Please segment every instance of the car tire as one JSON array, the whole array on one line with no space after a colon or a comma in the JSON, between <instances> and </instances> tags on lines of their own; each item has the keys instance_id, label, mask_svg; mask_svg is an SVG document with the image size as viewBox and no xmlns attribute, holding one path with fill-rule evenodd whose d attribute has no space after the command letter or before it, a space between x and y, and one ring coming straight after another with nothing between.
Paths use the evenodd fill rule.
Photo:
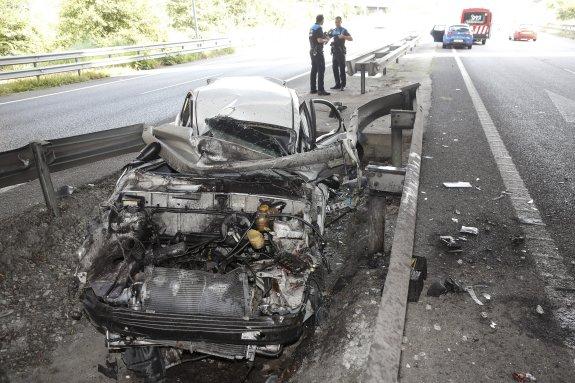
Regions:
<instances>
[{"instance_id":1,"label":"car tire","mask_svg":"<svg viewBox=\"0 0 575 383\"><path fill-rule=\"evenodd\" d=\"M533 42L537 41L537 39L532 39Z\"/></svg>"},{"instance_id":2,"label":"car tire","mask_svg":"<svg viewBox=\"0 0 575 383\"><path fill-rule=\"evenodd\" d=\"M447 48L447 45L446 44L442 44L442 48L445 49Z\"/></svg>"},{"instance_id":3,"label":"car tire","mask_svg":"<svg viewBox=\"0 0 575 383\"><path fill-rule=\"evenodd\" d=\"M482 41L482 45L485 45L486 43L486 39L483 39Z\"/></svg>"},{"instance_id":4,"label":"car tire","mask_svg":"<svg viewBox=\"0 0 575 383\"><path fill-rule=\"evenodd\" d=\"M513 38L510 36L507 38L511 41Z\"/></svg>"},{"instance_id":5,"label":"car tire","mask_svg":"<svg viewBox=\"0 0 575 383\"><path fill-rule=\"evenodd\" d=\"M468 49L472 49L473 45L468 45L467 49L468 47Z\"/></svg>"},{"instance_id":6,"label":"car tire","mask_svg":"<svg viewBox=\"0 0 575 383\"><path fill-rule=\"evenodd\" d=\"M139 377L143 379L145 383L165 383L165 370L164 360L159 347L150 346L148 347L131 347L126 349L122 354L122 359L127 369L132 371Z\"/></svg>"},{"instance_id":7,"label":"car tire","mask_svg":"<svg viewBox=\"0 0 575 383\"><path fill-rule=\"evenodd\" d=\"M368 216L368 254L383 253L384 249L385 223L385 211L386 205L385 196L373 193L369 195L367 202Z\"/></svg>"}]
</instances>

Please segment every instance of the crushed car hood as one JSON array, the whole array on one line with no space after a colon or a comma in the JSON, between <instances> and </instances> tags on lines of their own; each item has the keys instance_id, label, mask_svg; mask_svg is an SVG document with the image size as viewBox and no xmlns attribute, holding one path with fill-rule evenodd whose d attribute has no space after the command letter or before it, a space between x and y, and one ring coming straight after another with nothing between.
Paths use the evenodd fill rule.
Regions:
<instances>
[{"instance_id":1,"label":"crushed car hood","mask_svg":"<svg viewBox=\"0 0 575 383\"><path fill-rule=\"evenodd\" d=\"M200 136L210 129L206 121L215 117L227 117L240 121L257 121L261 123L285 128L293 130L296 122L294 118L297 110L297 98L293 90L281 85L274 80L261 77L227 77L212 81L207 85L195 90L196 96L194 102L195 122Z\"/></svg>"}]
</instances>

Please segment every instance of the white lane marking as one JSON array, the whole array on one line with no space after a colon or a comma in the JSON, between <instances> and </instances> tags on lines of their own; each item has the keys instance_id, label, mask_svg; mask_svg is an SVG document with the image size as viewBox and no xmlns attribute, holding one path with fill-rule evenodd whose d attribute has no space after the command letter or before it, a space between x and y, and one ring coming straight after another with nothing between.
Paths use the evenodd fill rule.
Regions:
<instances>
[{"instance_id":1,"label":"white lane marking","mask_svg":"<svg viewBox=\"0 0 575 383\"><path fill-rule=\"evenodd\" d=\"M532 209L536 203L528 204L532 199L509 154L499 134L495 125L459 56L455 54L454 56L471 98L506 189L511 190L510 199L512 205L526 235L526 245L534 259L536 267L545 284L545 291L553 306L553 312L561 327L569 331L568 337L564 341L567 346L575 349L575 313L572 307L573 301L572 292L575 287L575 282L572 276L566 272L564 261L554 242L548 233L538 211Z\"/></svg>"},{"instance_id":2,"label":"white lane marking","mask_svg":"<svg viewBox=\"0 0 575 383\"><path fill-rule=\"evenodd\" d=\"M556 108L566 121L566 122L571 123L575 122L575 101L571 99L555 93L550 91L546 89L546 92Z\"/></svg>"},{"instance_id":3,"label":"white lane marking","mask_svg":"<svg viewBox=\"0 0 575 383\"><path fill-rule=\"evenodd\" d=\"M211 78L216 78L222 75L224 73L219 73L217 74L216 74L199 78L182 82L175 84L155 89L141 93L139 94L142 95L147 94L167 89L171 88L190 83L197 81L205 80Z\"/></svg>"},{"instance_id":4,"label":"white lane marking","mask_svg":"<svg viewBox=\"0 0 575 383\"><path fill-rule=\"evenodd\" d=\"M300 74L292 77L283 81L287 82L291 82L292 81L300 78L311 73L311 71L307 71L305 72Z\"/></svg>"},{"instance_id":5,"label":"white lane marking","mask_svg":"<svg viewBox=\"0 0 575 383\"><path fill-rule=\"evenodd\" d=\"M287 83L293 81L311 73L311 70L309 70L305 72L292 77L284 80ZM333 61L329 61L325 63L326 67L326 68L333 63L331 62Z\"/></svg>"},{"instance_id":6,"label":"white lane marking","mask_svg":"<svg viewBox=\"0 0 575 383\"><path fill-rule=\"evenodd\" d=\"M566 68L562 68L563 70L567 72L575 75L575 71L570 70Z\"/></svg>"},{"instance_id":7,"label":"white lane marking","mask_svg":"<svg viewBox=\"0 0 575 383\"><path fill-rule=\"evenodd\" d=\"M161 73L152 73L145 75L124 79L88 86L57 92L42 95L20 99L5 102L1 102L0 105L4 105L21 102L33 100L52 96L74 92L80 91L82 90L95 88L113 84L123 82L130 81L143 78L160 74Z\"/></svg>"},{"instance_id":8,"label":"white lane marking","mask_svg":"<svg viewBox=\"0 0 575 383\"><path fill-rule=\"evenodd\" d=\"M21 186L25 184L26 183L20 183L22 184L18 184L9 186L2 188L0 188L0 194L4 193Z\"/></svg>"}]
</instances>

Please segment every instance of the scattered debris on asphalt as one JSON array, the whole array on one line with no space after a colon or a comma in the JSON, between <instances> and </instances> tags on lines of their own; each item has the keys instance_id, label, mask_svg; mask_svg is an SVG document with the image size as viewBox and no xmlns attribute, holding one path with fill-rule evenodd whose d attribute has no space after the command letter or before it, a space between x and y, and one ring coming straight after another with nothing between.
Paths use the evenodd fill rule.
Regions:
<instances>
[{"instance_id":1,"label":"scattered debris on asphalt","mask_svg":"<svg viewBox=\"0 0 575 383\"><path fill-rule=\"evenodd\" d=\"M456 218L451 218L451 219L454 223L458 223L460 221Z\"/></svg>"},{"instance_id":2,"label":"scattered debris on asphalt","mask_svg":"<svg viewBox=\"0 0 575 383\"><path fill-rule=\"evenodd\" d=\"M452 236L440 236L440 241L446 245L448 249L460 249L461 247L461 245L457 239L456 239Z\"/></svg>"},{"instance_id":3,"label":"scattered debris on asphalt","mask_svg":"<svg viewBox=\"0 0 575 383\"><path fill-rule=\"evenodd\" d=\"M69 196L73 194L76 188L70 185L64 185L59 188L58 189L56 193L58 198L64 198Z\"/></svg>"},{"instance_id":4,"label":"scattered debris on asphalt","mask_svg":"<svg viewBox=\"0 0 575 383\"><path fill-rule=\"evenodd\" d=\"M525 236L513 236L511 239L512 244L517 246L525 242Z\"/></svg>"},{"instance_id":5,"label":"scattered debris on asphalt","mask_svg":"<svg viewBox=\"0 0 575 383\"><path fill-rule=\"evenodd\" d=\"M514 372L512 375L513 380L520 383L532 382L536 381L536 378L530 373L524 373Z\"/></svg>"},{"instance_id":6,"label":"scattered debris on asphalt","mask_svg":"<svg viewBox=\"0 0 575 383\"><path fill-rule=\"evenodd\" d=\"M537 218L529 218L519 217L518 219L519 223L530 225L541 226L545 226L545 224L541 219Z\"/></svg>"},{"instance_id":7,"label":"scattered debris on asphalt","mask_svg":"<svg viewBox=\"0 0 575 383\"><path fill-rule=\"evenodd\" d=\"M544 310L541 305L537 305L536 308L536 312L541 315L544 314Z\"/></svg>"},{"instance_id":8,"label":"scattered debris on asphalt","mask_svg":"<svg viewBox=\"0 0 575 383\"><path fill-rule=\"evenodd\" d=\"M471 188L472 186L469 182L459 181L455 182L444 182L443 185L448 188Z\"/></svg>"},{"instance_id":9,"label":"scattered debris on asphalt","mask_svg":"<svg viewBox=\"0 0 575 383\"><path fill-rule=\"evenodd\" d=\"M461 293L465 291L463 287L456 281L453 278L449 277L441 281L436 281L432 283L429 287L427 291L427 296L438 297L444 294L453 292L456 293Z\"/></svg>"},{"instance_id":10,"label":"scattered debris on asphalt","mask_svg":"<svg viewBox=\"0 0 575 383\"><path fill-rule=\"evenodd\" d=\"M506 191L502 191L499 196L492 199L493 201L498 200L504 197L505 196L510 194L510 193Z\"/></svg>"},{"instance_id":11,"label":"scattered debris on asphalt","mask_svg":"<svg viewBox=\"0 0 575 383\"><path fill-rule=\"evenodd\" d=\"M472 286L468 286L464 288L468 293L475 303L481 306L483 306L483 302L481 302L475 293L475 292Z\"/></svg>"},{"instance_id":12,"label":"scattered debris on asphalt","mask_svg":"<svg viewBox=\"0 0 575 383\"><path fill-rule=\"evenodd\" d=\"M475 227L462 226L460 230L460 233L464 233L468 234L477 235L479 234L479 229Z\"/></svg>"}]
</instances>

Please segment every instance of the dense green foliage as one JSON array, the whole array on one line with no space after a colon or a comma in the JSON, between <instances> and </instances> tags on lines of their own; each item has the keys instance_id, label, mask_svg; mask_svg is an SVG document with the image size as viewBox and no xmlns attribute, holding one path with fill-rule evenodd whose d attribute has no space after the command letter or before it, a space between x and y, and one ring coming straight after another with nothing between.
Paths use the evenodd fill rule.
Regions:
<instances>
[{"instance_id":1,"label":"dense green foliage","mask_svg":"<svg viewBox=\"0 0 575 383\"><path fill-rule=\"evenodd\" d=\"M26 3L10 0L0 0L0 55L4 55L16 52L24 52L28 50L34 39L34 34L27 17L29 12Z\"/></svg>"},{"instance_id":2,"label":"dense green foliage","mask_svg":"<svg viewBox=\"0 0 575 383\"><path fill-rule=\"evenodd\" d=\"M575 20L575 0L553 0L548 2L549 8L555 10L557 18L562 21L568 21Z\"/></svg>"},{"instance_id":3,"label":"dense green foliage","mask_svg":"<svg viewBox=\"0 0 575 383\"><path fill-rule=\"evenodd\" d=\"M195 36L195 28L192 10L192 0L0 0L0 55L28 53L47 51L149 43L166 41L172 39L187 39ZM302 23L312 22L316 13L323 13L329 20L337 15L345 17L362 11L352 5L355 0L195 0L198 29L202 38L221 34L232 35L258 26L271 27L301 27Z\"/></svg>"},{"instance_id":4,"label":"dense green foliage","mask_svg":"<svg viewBox=\"0 0 575 383\"><path fill-rule=\"evenodd\" d=\"M143 0L64 0L60 14L59 37L59 44L64 47L87 46L108 46L140 43L148 41L152 42L161 41L164 36L157 27L159 22L157 17L152 13L148 2Z\"/></svg>"}]
</instances>

